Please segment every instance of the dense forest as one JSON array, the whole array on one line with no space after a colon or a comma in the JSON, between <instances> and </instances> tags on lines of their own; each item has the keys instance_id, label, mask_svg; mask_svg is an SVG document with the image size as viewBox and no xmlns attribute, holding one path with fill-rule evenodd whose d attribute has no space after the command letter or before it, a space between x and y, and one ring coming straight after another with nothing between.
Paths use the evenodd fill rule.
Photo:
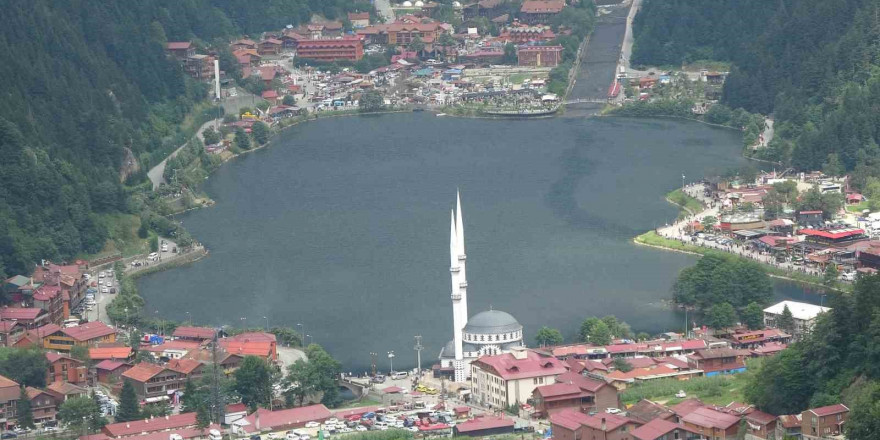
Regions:
<instances>
[{"instance_id":1,"label":"dense forest","mask_svg":"<svg viewBox=\"0 0 880 440\"><path fill-rule=\"evenodd\" d=\"M180 128L185 117L205 105L207 86L187 79L178 64L169 60L164 51L166 41L193 39L201 47L221 39L304 23L315 14L337 19L347 11L372 9L368 1L338 0L271 0L256 2L237 0L67 1L35 0L5 4L0 10L0 97L0 204L0 275L31 272L33 262L44 258L58 260L101 250L108 236L109 218L116 213L139 214L141 207L129 195L143 191L146 170L187 139L188 133Z\"/></svg>"},{"instance_id":2,"label":"dense forest","mask_svg":"<svg viewBox=\"0 0 880 440\"><path fill-rule=\"evenodd\" d=\"M774 115L778 134L769 147L759 152L759 157L803 170L851 171L856 185L863 186L869 177L880 177L880 78L880 0L843 0L835 2L812 0L749 1L729 0L706 2L695 0L647 0L634 22L633 63L645 65L677 65L705 59L732 62L732 67L724 88L722 102L731 108L743 108L751 112Z\"/></svg>"}]
</instances>

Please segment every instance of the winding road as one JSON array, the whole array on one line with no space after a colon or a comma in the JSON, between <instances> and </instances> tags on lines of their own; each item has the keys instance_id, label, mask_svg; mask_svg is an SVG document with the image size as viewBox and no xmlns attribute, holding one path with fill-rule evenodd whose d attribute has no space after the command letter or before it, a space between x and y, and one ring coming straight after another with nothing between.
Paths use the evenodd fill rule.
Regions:
<instances>
[{"instance_id":1,"label":"winding road","mask_svg":"<svg viewBox=\"0 0 880 440\"><path fill-rule=\"evenodd\" d=\"M172 152L170 155L148 171L148 176L152 184L153 191L155 190L163 183L165 183L164 178L164 171L168 159L173 157L188 144L185 143ZM207 122L200 127L197 132L196 135L201 138L203 131L209 126L218 121L213 120Z\"/></svg>"}]
</instances>

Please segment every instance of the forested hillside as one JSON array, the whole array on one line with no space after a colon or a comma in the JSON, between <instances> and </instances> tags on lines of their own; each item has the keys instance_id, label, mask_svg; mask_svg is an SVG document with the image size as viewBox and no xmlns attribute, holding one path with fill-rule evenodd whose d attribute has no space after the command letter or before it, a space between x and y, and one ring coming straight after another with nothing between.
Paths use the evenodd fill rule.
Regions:
<instances>
[{"instance_id":1,"label":"forested hillside","mask_svg":"<svg viewBox=\"0 0 880 440\"><path fill-rule=\"evenodd\" d=\"M0 266L0 275L29 272L33 262L43 258L59 260L84 252L93 253L101 250L108 235L107 215L120 212L138 213L139 208L130 202L129 194L138 191L145 170L187 139L180 127L183 118L205 99L207 86L186 79L177 63L168 60L164 52L165 41L196 39L202 42L278 28L307 21L314 13L335 19L346 11L371 9L369 2L348 0L161 0L141 1L33 0L7 3L0 10L0 148ZM123 182L121 168L138 164L141 170Z\"/></svg>"},{"instance_id":2,"label":"forested hillside","mask_svg":"<svg viewBox=\"0 0 880 440\"><path fill-rule=\"evenodd\" d=\"M805 170L826 168L830 172L853 171L856 185L863 185L868 177L880 177L880 149L877 145L880 137L880 79L880 0L844 0L833 2L817 0L744 1L730 0L707 2L695 0L647 0L635 21L634 64L675 65L699 59L711 59L733 62L733 67L725 85L722 101L732 108L744 108L748 111L775 115L777 134L769 148L760 152L761 157Z\"/></svg>"}]
</instances>

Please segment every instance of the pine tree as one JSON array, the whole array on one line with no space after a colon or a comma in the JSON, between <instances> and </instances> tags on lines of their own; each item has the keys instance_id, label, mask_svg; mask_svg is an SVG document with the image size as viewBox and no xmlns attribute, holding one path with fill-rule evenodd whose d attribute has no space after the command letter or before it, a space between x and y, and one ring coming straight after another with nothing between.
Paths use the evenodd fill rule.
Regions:
<instances>
[{"instance_id":1,"label":"pine tree","mask_svg":"<svg viewBox=\"0 0 880 440\"><path fill-rule=\"evenodd\" d=\"M130 381L125 381L121 391L119 408L116 417L116 422L122 422L140 419L139 403L133 386Z\"/></svg>"},{"instance_id":2,"label":"pine tree","mask_svg":"<svg viewBox=\"0 0 880 440\"><path fill-rule=\"evenodd\" d=\"M200 429L204 429L208 427L210 423L210 416L206 405L203 404L197 408L196 415L196 422L197 422L196 426Z\"/></svg>"},{"instance_id":3,"label":"pine tree","mask_svg":"<svg viewBox=\"0 0 880 440\"><path fill-rule=\"evenodd\" d=\"M794 331L795 325L793 316L790 310L787 305L785 305L782 313L777 323L777 327L781 329L790 334Z\"/></svg>"},{"instance_id":4,"label":"pine tree","mask_svg":"<svg viewBox=\"0 0 880 440\"><path fill-rule=\"evenodd\" d=\"M32 408L32 403L25 387L23 385L20 389L20 395L19 400L17 403L17 413L18 411L17 422L18 426L25 429L32 429L35 427Z\"/></svg>"}]
</instances>

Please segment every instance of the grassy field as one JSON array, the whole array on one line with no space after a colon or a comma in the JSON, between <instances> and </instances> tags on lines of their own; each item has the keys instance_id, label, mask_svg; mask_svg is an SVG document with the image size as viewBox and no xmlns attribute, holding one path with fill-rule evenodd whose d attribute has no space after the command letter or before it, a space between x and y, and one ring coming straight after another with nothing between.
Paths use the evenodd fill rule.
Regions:
<instances>
[{"instance_id":1,"label":"grassy field","mask_svg":"<svg viewBox=\"0 0 880 440\"><path fill-rule=\"evenodd\" d=\"M862 202L854 205L846 205L846 211L856 213L860 213L864 210L869 209L869 204L866 200Z\"/></svg>"},{"instance_id":2,"label":"grassy field","mask_svg":"<svg viewBox=\"0 0 880 440\"><path fill-rule=\"evenodd\" d=\"M102 251L93 255L81 255L77 257L92 260L107 257L120 253L125 257L145 252L149 247L146 239L142 239L138 237L137 232L140 226L140 218L136 215L118 213L116 214L107 214L101 215L101 219L108 231L109 237Z\"/></svg>"},{"instance_id":3,"label":"grassy field","mask_svg":"<svg viewBox=\"0 0 880 440\"><path fill-rule=\"evenodd\" d=\"M372 406L381 406L382 402L368 398L364 398L364 399L346 402L346 403L338 407L338 409L343 409L363 407Z\"/></svg>"},{"instance_id":4,"label":"grassy field","mask_svg":"<svg viewBox=\"0 0 880 440\"><path fill-rule=\"evenodd\" d=\"M669 405L674 405L685 399L674 397L679 390L685 391L687 398L696 397L706 403L717 405L725 405L734 400L743 402L743 388L748 380L748 372L734 375L722 375L710 377L700 377L683 381L670 378L650 381L635 385L623 391L620 396L624 405L634 404L643 398Z\"/></svg>"},{"instance_id":5,"label":"grassy field","mask_svg":"<svg viewBox=\"0 0 880 440\"><path fill-rule=\"evenodd\" d=\"M685 194L681 189L677 189L670 192L665 196L669 201L688 211L695 213L702 211L704 207L697 199Z\"/></svg>"}]
</instances>

